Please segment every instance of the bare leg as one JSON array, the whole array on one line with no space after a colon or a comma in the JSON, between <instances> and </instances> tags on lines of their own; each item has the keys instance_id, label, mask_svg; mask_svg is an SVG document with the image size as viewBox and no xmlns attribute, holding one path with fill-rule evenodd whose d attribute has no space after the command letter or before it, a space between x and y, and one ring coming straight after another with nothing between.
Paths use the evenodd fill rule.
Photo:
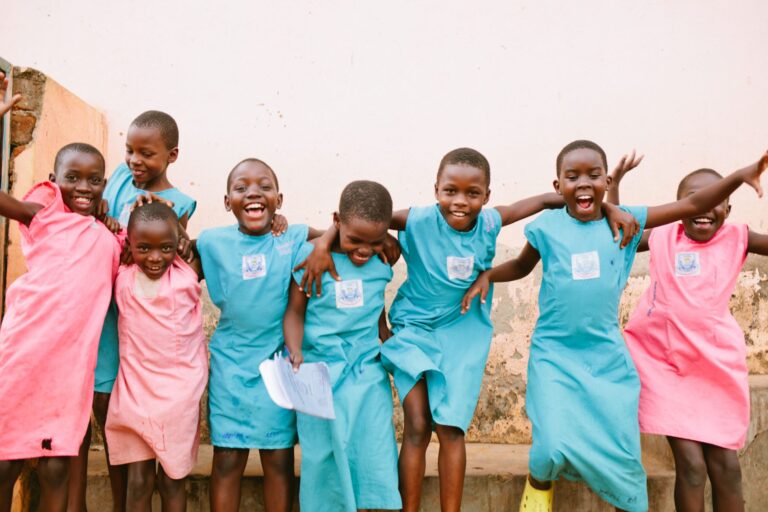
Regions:
<instances>
[{"instance_id":1,"label":"bare leg","mask_svg":"<svg viewBox=\"0 0 768 512\"><path fill-rule=\"evenodd\" d=\"M87 512L86 503L87 470L88 466L88 454L91 442L92 429L89 421L85 436L81 444L79 452L77 456L70 459L67 512Z\"/></svg>"},{"instance_id":2,"label":"bare leg","mask_svg":"<svg viewBox=\"0 0 768 512\"><path fill-rule=\"evenodd\" d=\"M13 498L13 491L15 483L19 476L23 468L25 460L10 460L0 461L0 512L10 512Z\"/></svg>"},{"instance_id":3,"label":"bare leg","mask_svg":"<svg viewBox=\"0 0 768 512\"><path fill-rule=\"evenodd\" d=\"M740 466L737 451L711 445L704 445L704 453L708 472L712 486L713 508L715 512L743 512L745 508L742 491Z\"/></svg>"},{"instance_id":4,"label":"bare leg","mask_svg":"<svg viewBox=\"0 0 768 512\"><path fill-rule=\"evenodd\" d=\"M466 453L464 433L460 428L449 426L437 425L436 430L440 444L439 450L438 465L440 489L441 512L459 512L461 506L466 466Z\"/></svg>"},{"instance_id":5,"label":"bare leg","mask_svg":"<svg viewBox=\"0 0 768 512\"><path fill-rule=\"evenodd\" d=\"M264 474L264 503L266 512L290 512L292 505L294 478L294 448L270 450L263 449L259 451Z\"/></svg>"},{"instance_id":6,"label":"bare leg","mask_svg":"<svg viewBox=\"0 0 768 512\"><path fill-rule=\"evenodd\" d=\"M403 400L404 418L404 431L398 466L399 466L399 485L403 503L403 512L415 512L419 511L426 461L426 451L431 438L431 426L432 420L425 380L421 379L411 390Z\"/></svg>"},{"instance_id":7,"label":"bare leg","mask_svg":"<svg viewBox=\"0 0 768 512\"><path fill-rule=\"evenodd\" d=\"M151 512L151 503L155 485L156 466L155 459L126 464L127 468L127 479L126 510L130 512Z\"/></svg>"},{"instance_id":8,"label":"bare leg","mask_svg":"<svg viewBox=\"0 0 768 512\"><path fill-rule=\"evenodd\" d=\"M160 463L157 475L157 484L161 499L162 507L162 512L186 512L187 499L186 492L186 477L179 479L173 479L168 476Z\"/></svg>"},{"instance_id":9,"label":"bare leg","mask_svg":"<svg viewBox=\"0 0 768 512\"><path fill-rule=\"evenodd\" d=\"M108 409L110 394L106 393L94 392L93 413L98 425L102 432L104 440L105 453L107 458L108 470L113 500L113 512L122 512L126 510L127 469L124 465L114 466L109 463L109 452L105 432L105 426Z\"/></svg>"},{"instance_id":10,"label":"bare leg","mask_svg":"<svg viewBox=\"0 0 768 512\"><path fill-rule=\"evenodd\" d=\"M212 463L211 478L210 506L212 512L238 512L240 507L241 491L241 479L246 466L249 454L249 449L222 448L214 446L214 454Z\"/></svg>"},{"instance_id":11,"label":"bare leg","mask_svg":"<svg viewBox=\"0 0 768 512\"><path fill-rule=\"evenodd\" d=\"M675 505L677 512L704 512L704 494L707 477L707 467L702 444L694 441L677 438L669 436L668 441L674 455L676 476L675 485Z\"/></svg>"},{"instance_id":12,"label":"bare leg","mask_svg":"<svg viewBox=\"0 0 768 512\"><path fill-rule=\"evenodd\" d=\"M39 512L62 512L66 511L67 503L70 457L42 457L38 459L37 471L40 488L40 499Z\"/></svg>"}]
</instances>

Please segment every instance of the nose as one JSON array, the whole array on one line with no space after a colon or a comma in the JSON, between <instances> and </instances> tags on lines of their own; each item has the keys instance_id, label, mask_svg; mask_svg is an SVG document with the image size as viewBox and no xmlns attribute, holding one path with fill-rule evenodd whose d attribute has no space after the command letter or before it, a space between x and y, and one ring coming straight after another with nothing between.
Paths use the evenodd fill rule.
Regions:
<instances>
[{"instance_id":1,"label":"nose","mask_svg":"<svg viewBox=\"0 0 768 512\"><path fill-rule=\"evenodd\" d=\"M160 251L158 250L152 250L154 251L150 251L147 257L147 260L151 262L156 263L162 261L162 256Z\"/></svg>"},{"instance_id":2,"label":"nose","mask_svg":"<svg viewBox=\"0 0 768 512\"><path fill-rule=\"evenodd\" d=\"M92 191L92 186L88 179L78 179L75 185L75 190L82 193L88 193Z\"/></svg>"},{"instance_id":3,"label":"nose","mask_svg":"<svg viewBox=\"0 0 768 512\"><path fill-rule=\"evenodd\" d=\"M251 198L253 198L261 196L261 191L259 187L257 186L249 186L246 192L246 197Z\"/></svg>"},{"instance_id":4,"label":"nose","mask_svg":"<svg viewBox=\"0 0 768 512\"><path fill-rule=\"evenodd\" d=\"M373 253L374 252L371 246L362 246L357 250L358 254L364 257L370 257Z\"/></svg>"},{"instance_id":5,"label":"nose","mask_svg":"<svg viewBox=\"0 0 768 512\"><path fill-rule=\"evenodd\" d=\"M454 205L458 205L463 206L467 204L466 196L463 194L456 194L453 201Z\"/></svg>"}]
</instances>

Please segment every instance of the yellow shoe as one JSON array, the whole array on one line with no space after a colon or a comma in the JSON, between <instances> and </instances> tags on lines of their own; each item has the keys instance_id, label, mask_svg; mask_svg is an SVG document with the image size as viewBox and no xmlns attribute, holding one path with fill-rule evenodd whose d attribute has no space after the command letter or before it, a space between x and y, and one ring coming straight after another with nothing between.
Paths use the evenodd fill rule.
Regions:
<instances>
[{"instance_id":1,"label":"yellow shoe","mask_svg":"<svg viewBox=\"0 0 768 512\"><path fill-rule=\"evenodd\" d=\"M554 482L551 482L550 488L546 490L541 490L537 489L532 486L528 477L526 477L526 482L523 495L520 503L519 512L552 512L553 508Z\"/></svg>"}]
</instances>

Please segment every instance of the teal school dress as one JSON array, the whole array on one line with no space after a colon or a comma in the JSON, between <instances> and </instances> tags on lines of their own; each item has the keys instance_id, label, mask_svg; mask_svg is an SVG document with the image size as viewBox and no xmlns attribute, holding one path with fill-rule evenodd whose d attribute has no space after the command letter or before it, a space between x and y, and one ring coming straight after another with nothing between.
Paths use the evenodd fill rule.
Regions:
<instances>
[{"instance_id":1,"label":"teal school dress","mask_svg":"<svg viewBox=\"0 0 768 512\"><path fill-rule=\"evenodd\" d=\"M492 288L484 305L475 300L466 315L460 315L462 297L481 272L490 268L495 254L497 237L501 228L501 217L497 210L490 208L481 211L473 228L466 232L457 231L450 227L440 212L439 206L410 208L405 229L398 234L408 273L407 279L398 291L389 315L394 335L382 348L382 362L392 374L401 402L420 379L425 377L433 421L437 424L457 427L466 432L471 422L477 404L492 337L492 327L490 316Z\"/></svg>"},{"instance_id":2,"label":"teal school dress","mask_svg":"<svg viewBox=\"0 0 768 512\"><path fill-rule=\"evenodd\" d=\"M271 234L253 236L242 233L236 225L203 230L197 241L207 288L212 301L221 311L219 322L210 342L210 368L208 394L210 431L212 444L219 447L249 449L281 449L293 447L296 442L296 421L294 412L277 406L269 397L259 370L259 364L283 349L284 341L282 323L287 304L292 271L299 250L307 240L308 229L307 225L291 225L285 234L276 237Z\"/></svg>"},{"instance_id":3,"label":"teal school dress","mask_svg":"<svg viewBox=\"0 0 768 512\"><path fill-rule=\"evenodd\" d=\"M119 360L117 321L118 311L113 299L109 306L100 338L95 376L95 391L105 393L111 393L118 372ZM107 201L109 209L108 215L118 220L123 227L127 227L131 207L138 196L146 192L134 186L131 171L125 163L121 163L108 179L106 187L102 198ZM173 209L180 218L186 214L190 219L196 208L196 201L175 188L153 193L174 203Z\"/></svg>"},{"instance_id":4,"label":"teal school dress","mask_svg":"<svg viewBox=\"0 0 768 512\"><path fill-rule=\"evenodd\" d=\"M646 221L647 208L623 208L637 218L642 230L623 251L614 240L606 219L584 223L572 218L565 209L545 211L525 228L526 240L542 255L543 275L539 297L540 314L531 340L526 399L526 410L533 427L533 440L529 464L531 475L538 480L557 480L560 476L577 481L583 481L604 500L619 508L632 512L648 510L646 477L642 464L638 421L639 379L619 328L618 308Z\"/></svg>"},{"instance_id":5,"label":"teal school dress","mask_svg":"<svg viewBox=\"0 0 768 512\"><path fill-rule=\"evenodd\" d=\"M309 299L306 313L302 352L305 362L325 362L329 367L333 392L335 420L327 420L297 412L298 435L302 451L300 490L300 508L309 512L326 510L354 512L359 509L400 509L402 505L398 489L397 448L393 424L393 400L389 378L380 361L380 347L378 321L384 306L384 290L392 275L391 267L375 257L358 268L344 254L332 253L336 268L343 281L337 283L326 273L322 276L323 296ZM300 255L301 260L311 252L312 246L306 243ZM303 271L293 274L296 282L300 282Z\"/></svg>"}]
</instances>

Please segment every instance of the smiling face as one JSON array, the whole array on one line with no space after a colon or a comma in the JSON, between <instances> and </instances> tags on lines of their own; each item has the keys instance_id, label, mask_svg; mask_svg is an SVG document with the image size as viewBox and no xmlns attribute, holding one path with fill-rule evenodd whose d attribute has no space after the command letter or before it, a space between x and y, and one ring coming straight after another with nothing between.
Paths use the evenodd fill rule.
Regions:
<instances>
[{"instance_id":1,"label":"smiling face","mask_svg":"<svg viewBox=\"0 0 768 512\"><path fill-rule=\"evenodd\" d=\"M178 237L178 231L177 224L168 220L154 219L137 221L129 230L128 237L131 252L134 262L147 277L154 280L159 279L166 271L173 261L177 253Z\"/></svg>"},{"instance_id":2,"label":"smiling face","mask_svg":"<svg viewBox=\"0 0 768 512\"><path fill-rule=\"evenodd\" d=\"M435 186L435 194L441 213L449 225L457 231L468 231L474 226L476 219L482 208L489 200L490 192L485 174L481 169L465 164L446 164L438 175L438 180Z\"/></svg>"},{"instance_id":3,"label":"smiling face","mask_svg":"<svg viewBox=\"0 0 768 512\"><path fill-rule=\"evenodd\" d=\"M334 223L339 233L336 251L346 254L352 263L358 266L364 265L382 249L389 227L388 222L378 222L367 220L357 217L351 217L344 221L340 220L338 213L334 213Z\"/></svg>"},{"instance_id":4,"label":"smiling face","mask_svg":"<svg viewBox=\"0 0 768 512\"><path fill-rule=\"evenodd\" d=\"M246 161L237 166L230 175L227 195L225 197L225 208L233 212L238 221L240 231L248 235L257 236L269 233L272 227L272 220L275 213L282 205L282 195L278 190L273 174L269 167L260 162Z\"/></svg>"},{"instance_id":5,"label":"smiling face","mask_svg":"<svg viewBox=\"0 0 768 512\"><path fill-rule=\"evenodd\" d=\"M705 242L709 240L716 234L727 218L731 209L728 198L710 211L691 218L682 219L682 221L686 235L692 240L700 242ZM723 179L715 175L707 173L693 175L686 178L685 183L681 188L678 198L679 200Z\"/></svg>"},{"instance_id":6,"label":"smiling face","mask_svg":"<svg viewBox=\"0 0 768 512\"><path fill-rule=\"evenodd\" d=\"M165 172L169 164L174 162L178 156L178 148L167 148L159 128L152 126L142 127L131 125L127 133L125 160L132 173L135 186L141 189L150 190L159 185L166 186Z\"/></svg>"},{"instance_id":7,"label":"smiling face","mask_svg":"<svg viewBox=\"0 0 768 512\"><path fill-rule=\"evenodd\" d=\"M562 195L570 215L580 221L586 222L602 218L602 203L604 195L611 182L611 178L607 175L601 155L597 151L587 148L579 148L566 153L563 157L558 174L558 179L553 182L556 192Z\"/></svg>"},{"instance_id":8,"label":"smiling face","mask_svg":"<svg viewBox=\"0 0 768 512\"><path fill-rule=\"evenodd\" d=\"M101 201L106 182L103 161L98 155L72 150L62 155L59 165L49 179L59 186L64 204L73 212L82 215L94 215Z\"/></svg>"}]
</instances>

